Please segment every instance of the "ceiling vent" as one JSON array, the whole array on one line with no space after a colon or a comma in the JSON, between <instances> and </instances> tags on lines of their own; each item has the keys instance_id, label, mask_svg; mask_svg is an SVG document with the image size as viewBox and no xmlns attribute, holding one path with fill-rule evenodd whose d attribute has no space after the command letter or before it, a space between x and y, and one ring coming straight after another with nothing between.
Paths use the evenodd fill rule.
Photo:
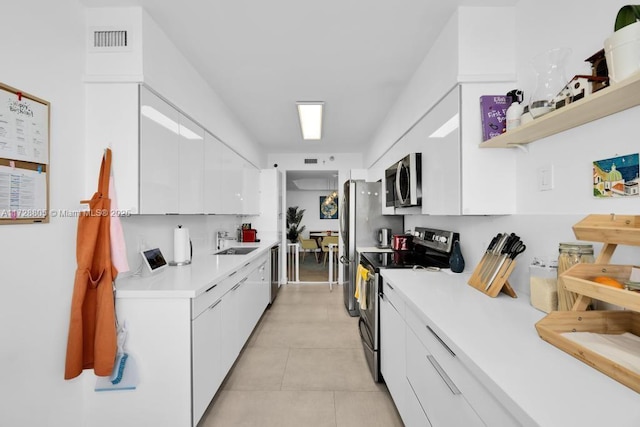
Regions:
<instances>
[{"instance_id":1,"label":"ceiling vent","mask_svg":"<svg viewBox=\"0 0 640 427\"><path fill-rule=\"evenodd\" d=\"M91 28L89 34L89 46L91 51L96 52L112 52L127 51L131 49L130 31L126 29L96 28Z\"/></svg>"},{"instance_id":2,"label":"ceiling vent","mask_svg":"<svg viewBox=\"0 0 640 427\"><path fill-rule=\"evenodd\" d=\"M304 163L307 164L318 164L318 159L316 158L317 159L306 158L308 159L304 159Z\"/></svg>"}]
</instances>

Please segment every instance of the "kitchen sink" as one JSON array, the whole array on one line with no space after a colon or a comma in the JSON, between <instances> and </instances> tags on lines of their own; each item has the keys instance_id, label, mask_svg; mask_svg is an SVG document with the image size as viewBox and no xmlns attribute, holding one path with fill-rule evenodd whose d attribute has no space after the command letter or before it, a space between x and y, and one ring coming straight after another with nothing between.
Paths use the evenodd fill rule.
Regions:
<instances>
[{"instance_id":1,"label":"kitchen sink","mask_svg":"<svg viewBox=\"0 0 640 427\"><path fill-rule=\"evenodd\" d=\"M257 249L256 247L233 247L214 253L216 255L244 255L249 253Z\"/></svg>"}]
</instances>

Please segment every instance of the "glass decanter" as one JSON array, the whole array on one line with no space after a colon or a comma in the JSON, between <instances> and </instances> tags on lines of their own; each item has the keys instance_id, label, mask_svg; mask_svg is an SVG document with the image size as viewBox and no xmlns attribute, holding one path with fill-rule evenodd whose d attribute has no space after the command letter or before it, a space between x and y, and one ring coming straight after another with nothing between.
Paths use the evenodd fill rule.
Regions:
<instances>
[{"instance_id":1,"label":"glass decanter","mask_svg":"<svg viewBox=\"0 0 640 427\"><path fill-rule=\"evenodd\" d=\"M566 85L568 81L565 75L565 64L567 59L571 53L571 49L567 48L555 48L534 57L531 62L537 76L536 87L531 95L529 103L529 111L534 118L539 117L555 109L554 99Z\"/></svg>"}]
</instances>

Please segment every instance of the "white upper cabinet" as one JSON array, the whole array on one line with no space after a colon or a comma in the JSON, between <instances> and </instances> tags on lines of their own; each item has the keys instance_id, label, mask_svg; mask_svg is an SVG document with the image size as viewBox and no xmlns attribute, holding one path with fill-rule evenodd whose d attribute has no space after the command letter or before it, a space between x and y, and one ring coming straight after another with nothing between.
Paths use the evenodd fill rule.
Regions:
<instances>
[{"instance_id":1,"label":"white upper cabinet","mask_svg":"<svg viewBox=\"0 0 640 427\"><path fill-rule=\"evenodd\" d=\"M182 114L176 109L144 87L140 88L140 214L196 214L203 213L204 151L204 130L194 122Z\"/></svg>"},{"instance_id":2,"label":"white upper cabinet","mask_svg":"<svg viewBox=\"0 0 640 427\"><path fill-rule=\"evenodd\" d=\"M140 214L152 214L179 213L180 169L178 160L180 153L180 140L178 136L180 119L181 115L178 111L145 88L140 87Z\"/></svg>"},{"instance_id":3,"label":"white upper cabinet","mask_svg":"<svg viewBox=\"0 0 640 427\"><path fill-rule=\"evenodd\" d=\"M220 149L222 162L222 174L221 178L217 184L223 188L222 195L222 205L219 213L224 214L239 214L243 213L243 202L242 198L243 186L243 159L230 148L223 144Z\"/></svg>"},{"instance_id":4,"label":"white upper cabinet","mask_svg":"<svg viewBox=\"0 0 640 427\"><path fill-rule=\"evenodd\" d=\"M422 213L433 215L476 215L509 214L515 213L516 196L515 191L515 154L511 149L496 150L481 150L479 145L482 141L482 134L479 98L483 95L502 95L514 87L509 83L471 83L458 85L427 113L405 137L408 151L422 151L423 166L422 171ZM485 154L486 151L493 152L494 156Z\"/></svg>"},{"instance_id":5,"label":"white upper cabinet","mask_svg":"<svg viewBox=\"0 0 640 427\"><path fill-rule=\"evenodd\" d=\"M222 198L224 177L223 166L222 151L224 144L215 137L209 133L205 131L204 150L204 212L208 214L218 213L222 213L223 202Z\"/></svg>"},{"instance_id":6,"label":"white upper cabinet","mask_svg":"<svg viewBox=\"0 0 640 427\"><path fill-rule=\"evenodd\" d=\"M180 116L179 160L179 213L184 214L199 214L204 213L203 200L204 178L204 139L205 133L203 129L195 123L183 115Z\"/></svg>"},{"instance_id":7,"label":"white upper cabinet","mask_svg":"<svg viewBox=\"0 0 640 427\"><path fill-rule=\"evenodd\" d=\"M460 189L461 177L459 113L460 93L457 86L435 106L416 126L411 133L422 140L424 145L422 157L423 164L422 171L422 212L426 214L439 215L456 215L461 213L461 193Z\"/></svg>"},{"instance_id":8,"label":"white upper cabinet","mask_svg":"<svg viewBox=\"0 0 640 427\"><path fill-rule=\"evenodd\" d=\"M253 166L252 164L245 160L243 163L243 187L242 191L243 213L247 215L260 215L260 170Z\"/></svg>"},{"instance_id":9,"label":"white upper cabinet","mask_svg":"<svg viewBox=\"0 0 640 427\"><path fill-rule=\"evenodd\" d=\"M236 214L248 215L259 214L259 170L211 134L206 132L204 146L204 207L205 213L214 214Z\"/></svg>"},{"instance_id":10,"label":"white upper cabinet","mask_svg":"<svg viewBox=\"0 0 640 427\"><path fill-rule=\"evenodd\" d=\"M115 180L118 208L134 214L235 214L247 215L259 213L259 170L225 144L177 109L147 88L137 84L113 84L87 84L87 157L98 164L105 148L111 147L113 151L113 172ZM96 169L87 168L87 193L92 194L96 187Z\"/></svg>"}]
</instances>

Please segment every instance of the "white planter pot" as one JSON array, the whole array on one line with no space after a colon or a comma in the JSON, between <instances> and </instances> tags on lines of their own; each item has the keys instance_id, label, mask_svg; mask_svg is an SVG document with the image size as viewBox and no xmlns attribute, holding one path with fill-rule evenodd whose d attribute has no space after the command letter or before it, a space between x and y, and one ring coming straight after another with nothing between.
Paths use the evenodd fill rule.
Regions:
<instances>
[{"instance_id":1,"label":"white planter pot","mask_svg":"<svg viewBox=\"0 0 640 427\"><path fill-rule=\"evenodd\" d=\"M640 70L640 22L635 22L617 31L604 42L605 55L609 72L609 77L612 84L620 82Z\"/></svg>"}]
</instances>

